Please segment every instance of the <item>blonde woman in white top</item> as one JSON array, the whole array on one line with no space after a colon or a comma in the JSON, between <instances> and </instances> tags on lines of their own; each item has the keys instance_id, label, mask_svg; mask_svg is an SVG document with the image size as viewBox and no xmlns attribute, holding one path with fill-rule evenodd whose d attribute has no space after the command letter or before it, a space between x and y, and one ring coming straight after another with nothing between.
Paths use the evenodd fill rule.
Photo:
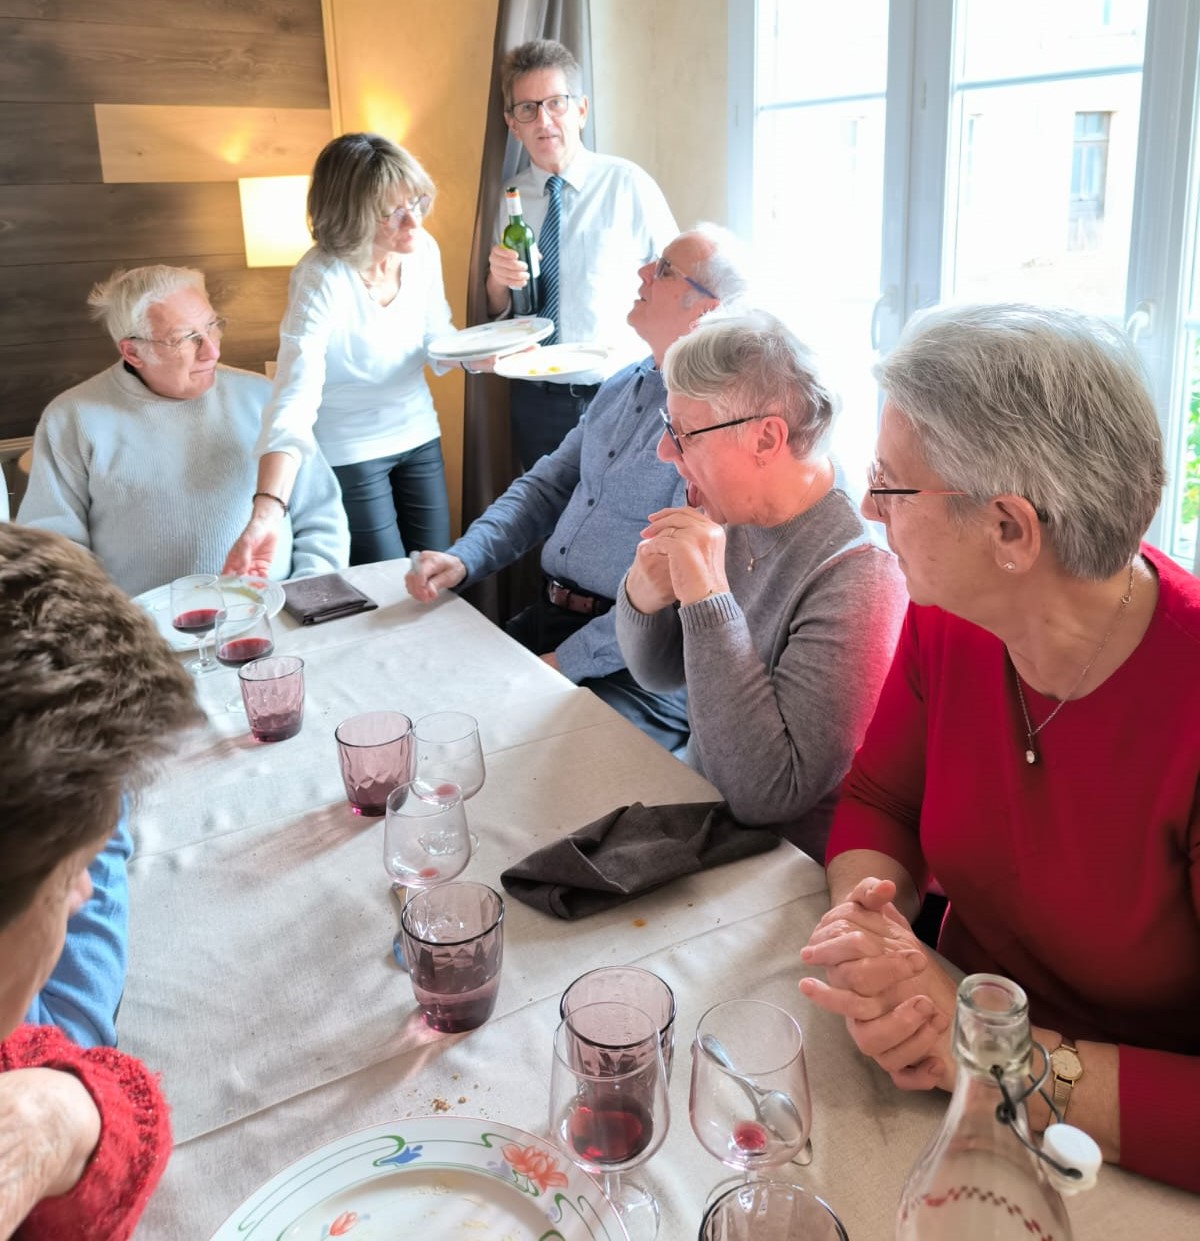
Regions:
<instances>
[{"instance_id":1,"label":"blonde woman in white top","mask_svg":"<svg viewBox=\"0 0 1200 1241\"><path fill-rule=\"evenodd\" d=\"M301 459L320 448L339 479L351 532L351 564L403 557L408 550L444 549L450 542L449 514L437 416L424 374L427 344L451 328L437 243L423 228L436 190L425 171L410 154L380 135L357 133L334 138L317 157L308 198L309 221L315 245L292 270L272 396L264 411L257 486L249 522L227 556L226 572L257 572L269 558Z\"/></svg>"}]
</instances>

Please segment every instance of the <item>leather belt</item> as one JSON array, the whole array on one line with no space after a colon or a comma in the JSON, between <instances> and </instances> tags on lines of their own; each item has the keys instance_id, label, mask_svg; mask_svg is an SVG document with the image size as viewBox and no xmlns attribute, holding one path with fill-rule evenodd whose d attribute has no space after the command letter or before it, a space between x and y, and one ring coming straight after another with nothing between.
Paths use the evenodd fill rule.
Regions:
<instances>
[{"instance_id":1,"label":"leather belt","mask_svg":"<svg viewBox=\"0 0 1200 1241\"><path fill-rule=\"evenodd\" d=\"M551 578L546 578L546 597L552 605L572 612L587 615L602 615L613 607L613 600L580 592L568 585Z\"/></svg>"},{"instance_id":2,"label":"leather belt","mask_svg":"<svg viewBox=\"0 0 1200 1241\"><path fill-rule=\"evenodd\" d=\"M537 380L531 381L533 386L544 393L552 395L566 395L573 399L591 399L599 389L600 384L585 384L559 383Z\"/></svg>"}]
</instances>

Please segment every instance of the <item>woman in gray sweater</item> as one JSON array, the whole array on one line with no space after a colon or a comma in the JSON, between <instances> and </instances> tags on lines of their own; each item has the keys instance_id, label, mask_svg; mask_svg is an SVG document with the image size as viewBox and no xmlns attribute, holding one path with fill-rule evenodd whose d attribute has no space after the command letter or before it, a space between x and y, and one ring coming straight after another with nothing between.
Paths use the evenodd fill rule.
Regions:
<instances>
[{"instance_id":1,"label":"woman in gray sweater","mask_svg":"<svg viewBox=\"0 0 1200 1241\"><path fill-rule=\"evenodd\" d=\"M774 316L757 310L736 315L717 310L671 348L663 361L669 401L657 454L674 465L687 484L687 506L653 513L618 596L617 635L629 668L641 684L657 693L687 683L691 734L687 759L716 785L740 822L770 825L821 861L836 791L866 728L892 654L907 598L893 555L871 542L865 522L845 490L839 468L822 449L836 400L818 378L808 349Z\"/></svg>"}]
</instances>

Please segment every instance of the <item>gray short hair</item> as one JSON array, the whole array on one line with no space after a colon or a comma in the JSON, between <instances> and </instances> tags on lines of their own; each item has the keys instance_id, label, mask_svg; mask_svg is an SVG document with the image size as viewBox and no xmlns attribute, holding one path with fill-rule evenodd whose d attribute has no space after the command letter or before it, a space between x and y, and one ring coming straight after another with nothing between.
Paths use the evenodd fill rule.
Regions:
<instances>
[{"instance_id":1,"label":"gray short hair","mask_svg":"<svg viewBox=\"0 0 1200 1241\"><path fill-rule=\"evenodd\" d=\"M712 248L706 258L696 263L690 274L699 283L715 294L724 307L747 298L751 284L749 251L744 242L728 229L710 222L700 222L685 235L693 234L703 238Z\"/></svg>"},{"instance_id":2,"label":"gray short hair","mask_svg":"<svg viewBox=\"0 0 1200 1241\"><path fill-rule=\"evenodd\" d=\"M695 328L670 346L663 360L663 379L669 391L707 403L723 420L769 413L782 417L789 427L789 446L797 459L808 455L826 435L838 406L837 397L819 376L814 355L779 318L764 310L719 308L702 317Z\"/></svg>"},{"instance_id":3,"label":"gray short hair","mask_svg":"<svg viewBox=\"0 0 1200 1241\"><path fill-rule=\"evenodd\" d=\"M1161 432L1136 351L1122 331L1099 318L1072 310L1020 304L941 306L911 320L894 351L874 367L876 378L892 403L910 421L929 467L970 497L957 502L961 509L1000 494L1021 495L1035 507L1063 570L1082 578L1105 579L1129 563L1159 504L1165 480Z\"/></svg>"},{"instance_id":4,"label":"gray short hair","mask_svg":"<svg viewBox=\"0 0 1200 1241\"><path fill-rule=\"evenodd\" d=\"M410 201L427 194L432 201L436 193L434 183L416 158L387 138L373 133L346 133L332 140L317 156L308 193L307 206L311 234L317 246L329 254L355 265L369 257L372 240L381 219L392 208L392 197L400 189Z\"/></svg>"},{"instance_id":5,"label":"gray short hair","mask_svg":"<svg viewBox=\"0 0 1200 1241\"><path fill-rule=\"evenodd\" d=\"M559 69L563 74L568 91L575 99L582 95L582 73L578 61L566 46L555 40L539 39L526 42L508 52L502 60L500 69L501 87L505 111L510 110L513 103L513 88L516 80L532 72Z\"/></svg>"},{"instance_id":6,"label":"gray short hair","mask_svg":"<svg viewBox=\"0 0 1200 1241\"><path fill-rule=\"evenodd\" d=\"M117 270L107 280L94 285L87 300L93 318L102 323L115 343L131 337L145 337L150 334L146 316L150 307L163 301L181 288L192 288L207 298L205 277L199 270L162 265L149 265L128 270Z\"/></svg>"}]
</instances>

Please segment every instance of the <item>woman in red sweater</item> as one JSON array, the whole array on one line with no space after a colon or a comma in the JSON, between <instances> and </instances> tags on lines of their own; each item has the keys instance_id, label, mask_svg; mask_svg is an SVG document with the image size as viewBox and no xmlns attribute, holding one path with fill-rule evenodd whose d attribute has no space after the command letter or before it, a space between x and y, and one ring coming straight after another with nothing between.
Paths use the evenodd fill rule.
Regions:
<instances>
[{"instance_id":1,"label":"woman in red sweater","mask_svg":"<svg viewBox=\"0 0 1200 1241\"><path fill-rule=\"evenodd\" d=\"M1140 540L1158 506L1164 481L1161 434L1134 352L1118 330L1080 314L1022 306L941 308L918 319L876 372L886 395L866 512L883 522L912 598L893 665L834 819L826 860L832 907L800 954L806 965L826 967L826 980L803 978L802 993L845 1018L854 1041L904 1088L951 1087L954 1071L950 1040L956 985L909 929L932 875L950 898L938 948L956 967L1010 976L1029 993L1035 1038L1051 1055L1054 1101L1116 1162L1151 1177L1200 1192L1200 807L1200 583ZM1030 1122L1044 1128L1050 1108L1035 1097Z\"/></svg>"},{"instance_id":2,"label":"woman in red sweater","mask_svg":"<svg viewBox=\"0 0 1200 1241\"><path fill-rule=\"evenodd\" d=\"M191 681L145 614L105 578L91 557L56 534L0 523L0 945L0 1236L61 1241L118 1241L129 1236L166 1163L171 1143L166 1107L154 1078L140 1063L110 1048L79 1049L55 1028L17 1025L49 975L63 946L68 916L91 896L88 867L116 826L122 797L153 759L167 752L174 730L197 719Z\"/></svg>"}]
</instances>

